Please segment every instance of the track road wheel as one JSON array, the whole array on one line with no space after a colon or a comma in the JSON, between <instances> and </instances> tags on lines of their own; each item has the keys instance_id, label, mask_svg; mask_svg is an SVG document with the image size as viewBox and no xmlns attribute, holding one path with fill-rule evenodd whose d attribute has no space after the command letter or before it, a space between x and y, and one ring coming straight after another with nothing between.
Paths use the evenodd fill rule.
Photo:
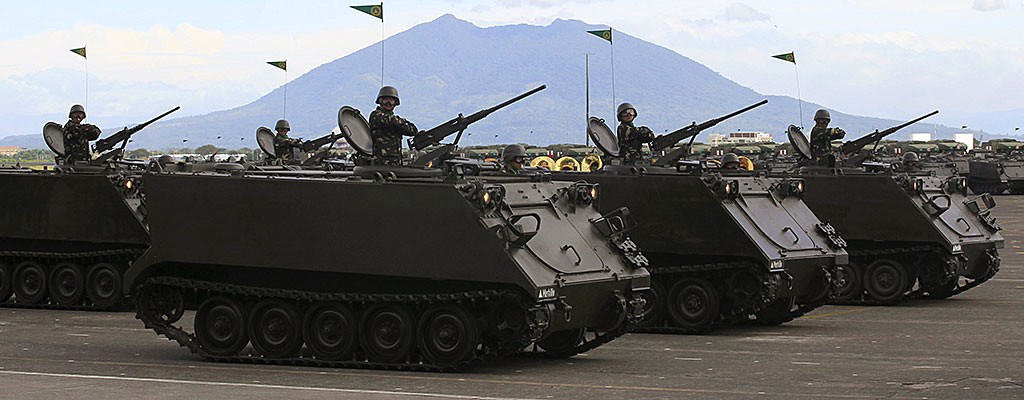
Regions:
<instances>
[{"instance_id":1,"label":"track road wheel","mask_svg":"<svg viewBox=\"0 0 1024 400\"><path fill-rule=\"evenodd\" d=\"M302 330L302 320L294 305L278 299L268 299L259 302L253 308L248 322L248 335L255 351L267 358L290 358L298 355L303 343Z\"/></svg>"},{"instance_id":2,"label":"track road wheel","mask_svg":"<svg viewBox=\"0 0 1024 400\"><path fill-rule=\"evenodd\" d=\"M303 337L306 344L318 359L334 361L350 359L359 345L358 320L355 313L349 306L337 304L318 304L308 310L304 319L303 328Z\"/></svg>"},{"instance_id":3,"label":"track road wheel","mask_svg":"<svg viewBox=\"0 0 1024 400\"><path fill-rule=\"evenodd\" d=\"M90 272L86 284L87 295L94 305L101 307L110 307L116 305L122 297L122 288L123 283L121 274L113 265L106 263L99 263L94 266Z\"/></svg>"},{"instance_id":4,"label":"track road wheel","mask_svg":"<svg viewBox=\"0 0 1024 400\"><path fill-rule=\"evenodd\" d=\"M363 314L361 328L361 346L370 361L385 363L400 363L406 361L416 345L416 326L413 315L404 305L387 304L371 306Z\"/></svg>"},{"instance_id":5,"label":"track road wheel","mask_svg":"<svg viewBox=\"0 0 1024 400\"><path fill-rule=\"evenodd\" d=\"M0 262L0 303L5 302L9 300L13 294L12 287L12 270L6 265Z\"/></svg>"},{"instance_id":6,"label":"track road wheel","mask_svg":"<svg viewBox=\"0 0 1024 400\"><path fill-rule=\"evenodd\" d=\"M207 299L199 306L195 318L195 333L200 343L207 352L215 356L234 356L244 349L249 340L247 332L247 327L245 311L241 303L233 298L220 296Z\"/></svg>"},{"instance_id":7,"label":"track road wheel","mask_svg":"<svg viewBox=\"0 0 1024 400\"><path fill-rule=\"evenodd\" d=\"M583 328L564 330L565 331L554 332L537 342L537 346L544 350L549 356L556 357L568 357L576 354L575 348L583 341L585 331Z\"/></svg>"},{"instance_id":8,"label":"track road wheel","mask_svg":"<svg viewBox=\"0 0 1024 400\"><path fill-rule=\"evenodd\" d=\"M85 293L85 278L79 266L69 262L62 262L53 267L48 284L48 290L53 301L63 306L69 306L78 305L84 297Z\"/></svg>"},{"instance_id":9,"label":"track road wheel","mask_svg":"<svg viewBox=\"0 0 1024 400\"><path fill-rule=\"evenodd\" d=\"M713 286L706 280L699 278L688 278L680 281L673 285L669 292L666 303L669 318L674 325L687 329L698 331L707 330L719 317L720 300Z\"/></svg>"},{"instance_id":10,"label":"track road wheel","mask_svg":"<svg viewBox=\"0 0 1024 400\"><path fill-rule=\"evenodd\" d=\"M472 358L479 342L479 331L472 315L460 305L438 305L427 310L420 319L419 334L419 341L420 351L427 360L438 365L452 365Z\"/></svg>"},{"instance_id":11,"label":"track road wheel","mask_svg":"<svg viewBox=\"0 0 1024 400\"><path fill-rule=\"evenodd\" d=\"M837 278L842 282L838 290L838 294L833 302L842 304L858 300L863 292L863 272L860 266L851 264L837 265Z\"/></svg>"},{"instance_id":12,"label":"track road wheel","mask_svg":"<svg viewBox=\"0 0 1024 400\"><path fill-rule=\"evenodd\" d=\"M19 303L26 304L37 304L46 300L47 293L47 283L46 274L43 268L40 264L30 261L26 261L19 264L15 269L14 278L12 282L14 295Z\"/></svg>"},{"instance_id":13,"label":"track road wheel","mask_svg":"<svg viewBox=\"0 0 1024 400\"><path fill-rule=\"evenodd\" d=\"M665 297L666 293L663 285L659 282L651 282L650 290L638 293L639 297L644 298L646 302L642 311L642 317L639 325L645 327L659 326L664 319L665 309Z\"/></svg>"},{"instance_id":14,"label":"track road wheel","mask_svg":"<svg viewBox=\"0 0 1024 400\"><path fill-rule=\"evenodd\" d=\"M137 302L139 312L143 313L144 317L148 322L166 326L177 322L184 315L184 301L180 289L161 285L149 285L140 293Z\"/></svg>"},{"instance_id":15,"label":"track road wheel","mask_svg":"<svg viewBox=\"0 0 1024 400\"><path fill-rule=\"evenodd\" d=\"M895 304L901 301L908 286L908 276L904 267L899 263L893 260L883 259L874 261L867 269L865 277L865 287L869 296L873 300L883 304Z\"/></svg>"}]
</instances>

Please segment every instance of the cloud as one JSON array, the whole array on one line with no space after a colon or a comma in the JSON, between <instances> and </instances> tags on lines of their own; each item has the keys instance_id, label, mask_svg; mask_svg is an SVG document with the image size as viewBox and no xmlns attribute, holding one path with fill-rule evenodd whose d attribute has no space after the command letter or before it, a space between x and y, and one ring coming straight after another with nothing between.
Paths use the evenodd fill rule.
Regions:
<instances>
[{"instance_id":1,"label":"cloud","mask_svg":"<svg viewBox=\"0 0 1024 400\"><path fill-rule=\"evenodd\" d=\"M972 7L975 10L984 12L1001 10L1007 7L1005 0L975 0Z\"/></svg>"},{"instance_id":2,"label":"cloud","mask_svg":"<svg viewBox=\"0 0 1024 400\"><path fill-rule=\"evenodd\" d=\"M727 7L723 18L727 20L742 21L766 21L771 20L769 16L747 5L740 3L732 3Z\"/></svg>"}]
</instances>

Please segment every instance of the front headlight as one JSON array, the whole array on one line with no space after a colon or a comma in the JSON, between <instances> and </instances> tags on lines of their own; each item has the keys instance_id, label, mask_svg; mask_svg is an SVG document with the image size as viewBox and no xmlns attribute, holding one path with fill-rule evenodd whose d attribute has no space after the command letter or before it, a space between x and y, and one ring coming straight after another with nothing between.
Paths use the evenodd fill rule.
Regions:
<instances>
[{"instance_id":1,"label":"front headlight","mask_svg":"<svg viewBox=\"0 0 1024 400\"><path fill-rule=\"evenodd\" d=\"M597 198L599 190L598 189L598 184L591 184L584 182L575 182L569 189L569 198L577 205L584 206L594 204Z\"/></svg>"},{"instance_id":2,"label":"front headlight","mask_svg":"<svg viewBox=\"0 0 1024 400\"><path fill-rule=\"evenodd\" d=\"M723 182L722 187L722 192L726 197L731 199L736 197L739 193L739 184L738 180L732 180L725 182Z\"/></svg>"},{"instance_id":3,"label":"front headlight","mask_svg":"<svg viewBox=\"0 0 1024 400\"><path fill-rule=\"evenodd\" d=\"M802 197L804 192L805 186L805 182L801 179L797 179L785 178L781 183L778 188L780 193L783 197L793 196Z\"/></svg>"}]
</instances>

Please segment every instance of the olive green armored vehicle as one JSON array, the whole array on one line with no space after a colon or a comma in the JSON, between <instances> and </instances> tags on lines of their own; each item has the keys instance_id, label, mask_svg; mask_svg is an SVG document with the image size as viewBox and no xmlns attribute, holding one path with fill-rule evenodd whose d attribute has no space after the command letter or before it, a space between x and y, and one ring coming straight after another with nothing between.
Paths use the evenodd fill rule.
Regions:
<instances>
[{"instance_id":1,"label":"olive green armored vehicle","mask_svg":"<svg viewBox=\"0 0 1024 400\"><path fill-rule=\"evenodd\" d=\"M129 269L126 284L137 300L138 317L146 326L205 358L221 361L433 371L459 370L486 359L527 351L551 357L567 357L593 348L626 333L641 316L650 279L643 256L625 234L635 223L626 208L599 214L600 187L594 184L553 182L545 177L489 177L464 174L486 164L441 158L432 161L445 168L361 165L350 171L321 171L319 176L300 171L247 171L228 173L153 173L143 176L151 246ZM338 122L347 141L364 156L371 156L373 144L366 121L356 108L342 107ZM462 118L418 138L425 147L470 123ZM182 317L188 304L199 305L191 320Z\"/></svg>"},{"instance_id":2,"label":"olive green armored vehicle","mask_svg":"<svg viewBox=\"0 0 1024 400\"><path fill-rule=\"evenodd\" d=\"M958 176L936 176L929 172L908 172L898 164L870 163L871 152L867 147L900 129L936 113L937 111L906 123L844 143L841 152L845 157L839 165L819 167L805 166L784 175L803 179L807 184L804 200L819 218L830 223L847 240L851 263L841 267L843 285L837 303L896 304L905 299L928 295L935 298L945 298L972 288L991 278L999 270L1000 260L998 250L1004 243L999 226L989 212L995 203L990 195L968 196L966 178ZM811 159L811 150L807 138L795 126L789 126L790 141L804 160Z\"/></svg>"},{"instance_id":3,"label":"olive green armored vehicle","mask_svg":"<svg viewBox=\"0 0 1024 400\"><path fill-rule=\"evenodd\" d=\"M43 138L55 155L56 163L41 170L22 168L0 168L0 247L0 305L19 307L100 310L116 309L124 304L123 275L131 262L148 247L149 235L144 223L145 211L139 185L141 174L147 163L122 159L123 149L129 138L144 127L179 109L175 108L145 123L121 131L97 141L93 149L99 156L92 160L70 161L65 148L63 126L54 122L44 124Z\"/></svg>"},{"instance_id":4,"label":"olive green armored vehicle","mask_svg":"<svg viewBox=\"0 0 1024 400\"><path fill-rule=\"evenodd\" d=\"M600 185L602 213L627 205L639 224L630 234L649 260L653 284L647 302L641 332L705 333L725 324L755 319L763 324L777 324L789 321L825 303L838 287L835 279L837 266L848 262L843 240L827 223L820 222L802 200L805 184L801 179L770 178L752 171L713 169L702 163L678 160L680 156L689 153L686 145L649 164L637 165L619 165L619 147L614 133L601 119L591 118L588 133L610 161L599 171L587 174L562 172L553 173L554 179L565 181L586 180ZM653 152L659 152L730 117L762 105L765 101L719 118L687 127L655 139L651 146Z\"/></svg>"}]
</instances>

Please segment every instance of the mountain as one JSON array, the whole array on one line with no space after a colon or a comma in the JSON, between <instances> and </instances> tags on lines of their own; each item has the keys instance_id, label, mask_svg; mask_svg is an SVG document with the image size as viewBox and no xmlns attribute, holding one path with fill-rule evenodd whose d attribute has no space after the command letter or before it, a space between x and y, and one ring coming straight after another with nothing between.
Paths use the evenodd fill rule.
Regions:
<instances>
[{"instance_id":1,"label":"mountain","mask_svg":"<svg viewBox=\"0 0 1024 400\"><path fill-rule=\"evenodd\" d=\"M613 46L585 31L605 28L574 20L557 20L548 26L516 25L481 28L448 14L387 38L385 84L398 87L403 102L395 111L424 130L444 122L461 113L468 115L545 83L547 89L499 111L469 127L461 145L520 142L536 144L583 142L586 116L584 53L590 53L590 114L608 119L613 128L615 103L630 101L639 110L638 124L650 126L657 134L722 115L767 98L768 104L723 123L701 134L748 130L771 132L782 142L786 127L799 119L797 100L786 96L763 96L674 51L616 31ZM337 109L348 104L369 115L380 83L380 46L376 44L315 68L287 84L287 109L293 137L311 139L327 133L337 126ZM244 106L203 115L158 121L137 135L131 147L163 148L187 146L192 147L207 143L230 148L254 145L255 130L261 126L271 127L281 114L286 88L280 87ZM842 127L854 137L903 122L848 114L832 110L833 126ZM906 139L911 132L937 131L939 137L951 137L955 129L919 123L893 136ZM0 139L0 145L35 138L39 145L26 147L43 147L39 134ZM810 119L819 104L803 103L804 126L814 125ZM614 55L614 81L612 71L612 51ZM113 134L117 127L103 130Z\"/></svg>"}]
</instances>

